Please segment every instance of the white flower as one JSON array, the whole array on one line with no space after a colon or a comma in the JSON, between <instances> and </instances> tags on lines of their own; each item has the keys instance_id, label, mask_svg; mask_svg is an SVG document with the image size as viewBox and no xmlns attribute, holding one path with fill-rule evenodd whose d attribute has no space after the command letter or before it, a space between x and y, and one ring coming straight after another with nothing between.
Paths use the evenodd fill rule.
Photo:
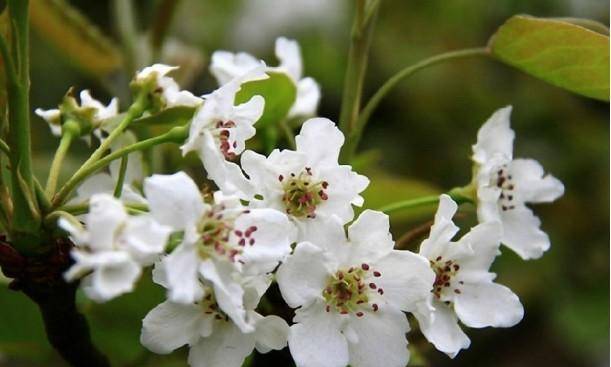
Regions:
<instances>
[{"instance_id":1,"label":"white flower","mask_svg":"<svg viewBox=\"0 0 611 367\"><path fill-rule=\"evenodd\" d=\"M513 140L515 135L510 126L511 107L509 106L495 112L479 130L477 142L473 147L473 159L476 165L476 174L478 218L481 222L500 221L503 228L502 243L514 251L524 259L533 259L541 257L543 253L549 249L550 243L548 235L540 229L540 221L525 204L534 203L552 202L564 193L564 185L552 175L545 175L542 166L533 159L513 159Z\"/></svg>"},{"instance_id":2,"label":"white flower","mask_svg":"<svg viewBox=\"0 0 611 367\"><path fill-rule=\"evenodd\" d=\"M141 83L147 83L151 78L154 79L154 85L153 92L161 99L161 108L169 108L179 106L197 107L202 103L202 99L195 96L187 90L181 90L175 80L166 75L172 71L178 69L178 67L161 64L156 64L144 68L136 74L134 81L136 84Z\"/></svg>"},{"instance_id":3,"label":"white flower","mask_svg":"<svg viewBox=\"0 0 611 367\"><path fill-rule=\"evenodd\" d=\"M96 174L89 177L78 187L76 196L70 200L69 204L79 204L87 202L92 195L99 193L113 194L118 180L121 160L115 160L110 164L109 169L110 173L105 172ZM143 177L142 154L139 150L128 154L128 161L122 190L120 199L123 203L130 204L146 204L146 201L136 187L141 184ZM111 145L111 151L115 151L129 145L136 143L138 138L130 131L124 131Z\"/></svg>"},{"instance_id":4,"label":"white flower","mask_svg":"<svg viewBox=\"0 0 611 367\"><path fill-rule=\"evenodd\" d=\"M192 367L239 367L254 348L263 353L284 348L287 342L288 326L285 321L276 316L263 316L254 311L261 297L269 285L269 281L258 279L244 283L245 296L244 300L248 315L254 329L248 333L244 333L217 301L213 288L207 282L202 285L202 298L195 303L187 304L176 303L168 300L151 310L144 319L140 342L151 351L161 354L169 353L185 344L189 345L188 363Z\"/></svg>"},{"instance_id":5,"label":"white flower","mask_svg":"<svg viewBox=\"0 0 611 367\"><path fill-rule=\"evenodd\" d=\"M435 276L426 259L408 251L393 250L394 243L389 232L388 215L366 209L348 229L348 241L341 221L336 217L329 218L318 225L316 232L311 235L311 242L301 242L277 271L277 281L283 296L289 307L299 307L289 333L289 347L297 366L338 367L349 365L356 367L405 367L409 357L405 335L409 330L409 324L402 311L411 311L430 294Z\"/></svg>"},{"instance_id":6,"label":"white flower","mask_svg":"<svg viewBox=\"0 0 611 367\"><path fill-rule=\"evenodd\" d=\"M85 111L86 110L91 112L90 117L94 135L101 140L104 135L110 132L113 128L111 118L117 116L118 112L118 99L114 97L106 107L99 101L91 96L89 90L84 90L80 92L80 105L73 99L74 108ZM57 136L61 136L62 130L62 111L59 109L54 109L44 110L38 107L34 112L48 123L53 135ZM69 95L65 98L75 99ZM89 141L88 137L84 138Z\"/></svg>"},{"instance_id":7,"label":"white flower","mask_svg":"<svg viewBox=\"0 0 611 367\"><path fill-rule=\"evenodd\" d=\"M432 301L432 305L428 302L422 303L414 313L420 325L421 330L428 340L434 344L437 349L446 353L452 358L462 349L468 348L471 342L458 325L458 319L466 326L476 328L489 327L510 327L516 324L522 319L524 311L519 299L508 287L492 282L496 275L488 271L499 251L501 231L499 222L487 222L478 225L456 242L451 241L459 229L451 220L457 209L457 205L448 195L440 195L440 202L429 237L421 244L420 254L428 259L436 275L433 292L429 296Z\"/></svg>"},{"instance_id":8,"label":"white flower","mask_svg":"<svg viewBox=\"0 0 611 367\"><path fill-rule=\"evenodd\" d=\"M181 149L184 155L194 149L198 153L209 176L224 193L239 195L245 199L245 192L249 192L249 186L247 181L238 165L232 161L245 149L245 142L254 136L256 131L253 126L263 113L265 100L260 95L254 96L248 101L237 106L234 105L235 97L245 79L253 78L258 79L268 77L263 73L264 64L258 64L246 73L231 80L212 93L206 96L204 105L197 110L190 125L189 137Z\"/></svg>"},{"instance_id":9,"label":"white flower","mask_svg":"<svg viewBox=\"0 0 611 367\"><path fill-rule=\"evenodd\" d=\"M304 239L304 234L314 230L320 216L337 215L343 223L349 222L354 216L352 205L362 206L363 198L359 195L367 186L369 181L366 177L353 172L350 165L338 165L338 156L345 137L332 121L322 118L313 118L304 123L299 134L296 138L296 151L275 149L267 158L252 151L246 151L243 155L241 161L243 169L249 176L256 194L255 199L251 202L253 206L269 207L283 211L298 225L300 232L300 240Z\"/></svg>"},{"instance_id":10,"label":"white flower","mask_svg":"<svg viewBox=\"0 0 611 367\"><path fill-rule=\"evenodd\" d=\"M299 116L311 116L315 115L321 95L320 88L314 79L310 77L303 78L303 69L301 53L299 44L294 40L281 37L276 40L275 47L275 53L277 58L280 62L279 66L267 68L270 71L278 71L286 73L294 82L297 88L297 94L296 99L288 114L288 118ZM261 62L249 54L243 52L237 53L233 53L226 51L215 51L212 56L212 62L210 68L211 73L215 76L220 85L224 84L233 78L243 74L248 70L254 67Z\"/></svg>"},{"instance_id":11,"label":"white flower","mask_svg":"<svg viewBox=\"0 0 611 367\"><path fill-rule=\"evenodd\" d=\"M141 274L141 267L152 264L163 251L170 232L170 228L156 223L150 215L128 216L121 202L110 195L104 194L96 194L90 198L90 208L85 221L86 226L85 230L64 218L60 219L59 224L63 229L69 232L76 245L71 254L76 262L64 275L67 280L71 281L86 275L83 281L85 293L92 299L99 302L105 301L132 290L135 282Z\"/></svg>"},{"instance_id":12,"label":"white flower","mask_svg":"<svg viewBox=\"0 0 611 367\"><path fill-rule=\"evenodd\" d=\"M246 332L249 328L244 321L245 311L242 305L242 292L239 282L242 274L262 274L271 272L290 251L292 226L284 214L272 209L249 209L244 207L236 197L225 197L219 191L215 193L212 204L205 203L194 182L182 171L171 176L155 175L145 180L144 189L151 213L158 221L184 233L184 241L162 261L166 271L170 299L175 302L192 303L202 295L199 285L201 279L205 279L213 283L217 300L225 312Z\"/></svg>"}]
</instances>

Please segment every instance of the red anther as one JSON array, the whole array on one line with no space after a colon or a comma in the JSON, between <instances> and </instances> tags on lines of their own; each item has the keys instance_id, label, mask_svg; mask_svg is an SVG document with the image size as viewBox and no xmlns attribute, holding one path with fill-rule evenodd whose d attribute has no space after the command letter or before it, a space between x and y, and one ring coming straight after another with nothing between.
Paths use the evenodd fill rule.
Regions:
<instances>
[{"instance_id":1,"label":"red anther","mask_svg":"<svg viewBox=\"0 0 611 367\"><path fill-rule=\"evenodd\" d=\"M373 274L375 277L380 277L381 275L382 274L378 271L374 271Z\"/></svg>"},{"instance_id":2,"label":"red anther","mask_svg":"<svg viewBox=\"0 0 611 367\"><path fill-rule=\"evenodd\" d=\"M366 271L368 271L370 267L369 266L369 265L365 263L364 262L361 266L362 269Z\"/></svg>"}]
</instances>

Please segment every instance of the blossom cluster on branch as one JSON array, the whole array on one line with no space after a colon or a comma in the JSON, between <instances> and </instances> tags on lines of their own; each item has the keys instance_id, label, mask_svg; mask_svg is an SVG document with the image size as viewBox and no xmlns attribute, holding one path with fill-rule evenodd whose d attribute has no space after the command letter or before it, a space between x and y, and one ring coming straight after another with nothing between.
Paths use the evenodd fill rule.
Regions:
<instances>
[{"instance_id":1,"label":"blossom cluster on branch","mask_svg":"<svg viewBox=\"0 0 611 367\"><path fill-rule=\"evenodd\" d=\"M137 150L130 152L123 168L115 160L107 173L96 174L83 181L69 204L86 204L89 210L80 217L62 216L58 223L76 244L72 252L74 263L64 276L69 281L81 279L84 292L94 301L103 302L132 291L143 270L152 265L153 280L167 290L167 299L148 313L142 323L141 343L155 353L166 354L188 344L190 366L238 367L253 350L263 353L288 347L298 367L344 367L406 366L409 359L406 334L411 330L406 313L413 314L423 335L440 351L453 358L471 342L461 327L513 327L525 314L519 298L507 287L496 283L490 269L503 244L525 259L539 259L551 244L527 203L551 202L563 194L563 183L546 174L534 159L513 159L514 132L510 127L510 106L497 110L480 129L473 150L474 173L472 182L460 192L477 206L478 224L457 240L459 229L452 219L459 208L452 195L442 194L429 236L421 244L418 253L395 249L388 214L366 208L355 218L355 208L365 205L362 193L370 183L367 177L338 162L345 135L331 120L315 116L321 89L312 78L304 77L298 43L281 37L275 45L280 65L272 68L249 54L218 51L212 57L211 71L221 86L200 98L183 89L168 75L175 67L157 64L139 71L132 83L134 94L145 99L145 115L183 106L195 109L181 147L182 154L197 153L209 179L219 190L204 191L184 172L143 177ZM286 117L309 118L302 124L293 149L274 149L265 156L249 148L246 143L255 136L267 102L258 94L239 104L235 101L245 83L267 79L270 73L285 73L296 86L296 98ZM115 99L106 107L83 90L80 103L69 93L59 109L36 112L48 121L55 135L62 135L69 121L77 123L80 137L96 136L103 145L107 138L111 155L137 143L136 137L117 122L121 117ZM287 306L296 311L292 321L274 315L274 307L261 307L261 300L272 283L276 281Z\"/></svg>"}]
</instances>

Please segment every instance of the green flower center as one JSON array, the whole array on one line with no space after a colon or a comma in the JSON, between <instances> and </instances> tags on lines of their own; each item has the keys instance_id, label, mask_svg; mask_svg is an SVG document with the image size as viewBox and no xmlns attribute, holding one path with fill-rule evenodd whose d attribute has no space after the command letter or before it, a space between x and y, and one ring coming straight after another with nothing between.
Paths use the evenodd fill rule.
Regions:
<instances>
[{"instance_id":1,"label":"green flower center","mask_svg":"<svg viewBox=\"0 0 611 367\"><path fill-rule=\"evenodd\" d=\"M222 311L218 305L213 291L211 287L206 287L205 292L206 296L199 302L199 305L205 314L213 316L216 320L229 321L229 317Z\"/></svg>"},{"instance_id":2,"label":"green flower center","mask_svg":"<svg viewBox=\"0 0 611 367\"><path fill-rule=\"evenodd\" d=\"M364 263L359 267L350 267L349 269L339 270L333 275L328 278L326 286L323 292L323 297L326 303L326 312L336 311L342 314L347 314L354 313L357 317L362 317L365 311L370 307L375 312L379 309L376 303L369 304L372 299L372 295L376 292L382 296L384 292L383 289L378 287L376 283L371 281L371 275L378 278L382 274L378 271L371 270L369 265Z\"/></svg>"},{"instance_id":3,"label":"green flower center","mask_svg":"<svg viewBox=\"0 0 611 367\"><path fill-rule=\"evenodd\" d=\"M460 265L453 260L443 260L442 256L438 256L434 261L430 260L430 264L433 271L435 272L436 276L432 292L437 299L441 299L442 294L444 293L446 289L452 289L454 293L458 294L462 293L458 286L465 284L462 280L457 282L453 279L460 269Z\"/></svg>"},{"instance_id":4,"label":"green flower center","mask_svg":"<svg viewBox=\"0 0 611 367\"><path fill-rule=\"evenodd\" d=\"M212 210L204 215L197 226L197 231L199 235L199 240L197 244L197 251L199 256L204 260L212 257L225 257L232 262L236 262L236 257L242 253L245 246L253 246L256 242L253 233L258 230L256 226L251 226L244 230L234 229L235 215L228 215L223 212L223 206Z\"/></svg>"},{"instance_id":5,"label":"green flower center","mask_svg":"<svg viewBox=\"0 0 611 367\"><path fill-rule=\"evenodd\" d=\"M327 181L318 181L314 179L311 168L306 166L305 170L298 174L292 173L287 177L280 175L278 178L282 184L284 193L282 199L286 209L286 213L296 217L300 217L315 218L316 207L329 198L325 191L328 187Z\"/></svg>"}]
</instances>

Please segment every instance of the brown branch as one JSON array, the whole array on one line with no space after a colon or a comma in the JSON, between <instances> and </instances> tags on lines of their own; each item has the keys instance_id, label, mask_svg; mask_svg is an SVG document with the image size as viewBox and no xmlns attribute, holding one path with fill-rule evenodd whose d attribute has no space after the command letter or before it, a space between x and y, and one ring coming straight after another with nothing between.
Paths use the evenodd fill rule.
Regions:
<instances>
[{"instance_id":1,"label":"brown branch","mask_svg":"<svg viewBox=\"0 0 611 367\"><path fill-rule=\"evenodd\" d=\"M37 304L40 310L49 342L66 361L73 367L110 367L108 359L93 345L86 319L77 309L75 299L78 283L66 283L61 274L72 264L69 253L72 245L67 239L58 239L54 241L51 252L35 257L25 257L20 254L6 241L4 237L0 235L0 266L6 276L14 279L9 286L12 290L21 291Z\"/></svg>"},{"instance_id":2,"label":"brown branch","mask_svg":"<svg viewBox=\"0 0 611 367\"><path fill-rule=\"evenodd\" d=\"M414 228L407 232L398 239L395 244L395 249L404 250L408 249L410 244L417 239L421 238L428 234L432 225L434 221L430 220Z\"/></svg>"}]
</instances>

